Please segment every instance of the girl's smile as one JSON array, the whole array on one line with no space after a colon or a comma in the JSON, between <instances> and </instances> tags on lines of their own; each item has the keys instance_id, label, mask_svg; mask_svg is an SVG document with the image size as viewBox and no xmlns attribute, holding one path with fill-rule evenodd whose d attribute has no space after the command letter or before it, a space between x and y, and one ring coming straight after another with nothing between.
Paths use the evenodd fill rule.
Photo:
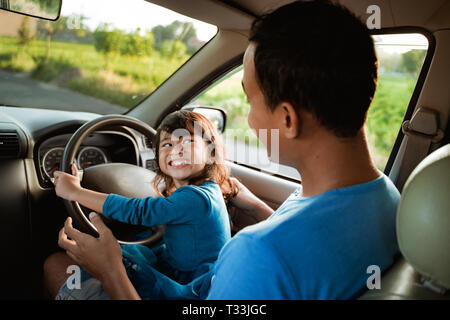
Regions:
<instances>
[{"instance_id":1,"label":"girl's smile","mask_svg":"<svg viewBox=\"0 0 450 320\"><path fill-rule=\"evenodd\" d=\"M178 159L180 160L170 160L168 164L172 167L176 169L183 168L187 167L190 163L187 161L183 159Z\"/></svg>"},{"instance_id":2,"label":"girl's smile","mask_svg":"<svg viewBox=\"0 0 450 320\"><path fill-rule=\"evenodd\" d=\"M177 136L164 131L162 131L160 136L159 155L159 165L162 172L172 178L177 188L189 184L190 179L199 175L204 169L208 158L208 148L207 143L202 137L195 135L191 135Z\"/></svg>"}]
</instances>

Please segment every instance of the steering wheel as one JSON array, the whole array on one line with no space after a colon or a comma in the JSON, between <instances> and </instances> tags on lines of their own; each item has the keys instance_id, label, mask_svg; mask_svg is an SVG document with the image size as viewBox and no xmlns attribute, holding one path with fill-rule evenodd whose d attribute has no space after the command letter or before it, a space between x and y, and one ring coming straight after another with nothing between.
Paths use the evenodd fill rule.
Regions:
<instances>
[{"instance_id":1,"label":"steering wheel","mask_svg":"<svg viewBox=\"0 0 450 320\"><path fill-rule=\"evenodd\" d=\"M158 196L152 187L152 182L156 174L149 170L138 166L122 163L108 163L89 167L83 170L80 179L83 187L100 192L107 193L113 193L128 197L136 197L141 198ZM131 117L122 115L107 115L93 120L86 123L77 130L72 136L68 142L63 153L61 171L71 174L71 164L74 162L75 156L83 140L91 133L103 127L113 125L120 126L124 126L135 129L149 138L152 139L156 132L152 127L141 121ZM161 240L164 232L164 226L160 226L152 227L152 234L148 237L142 240L135 240L137 234L147 231L149 228L127 224L100 215L107 226L110 228L120 244L153 244ZM79 203L74 201L63 200L69 215L72 218L74 226L79 230L95 237L99 236L96 228L89 220L88 215L91 210L81 207Z\"/></svg>"}]
</instances>

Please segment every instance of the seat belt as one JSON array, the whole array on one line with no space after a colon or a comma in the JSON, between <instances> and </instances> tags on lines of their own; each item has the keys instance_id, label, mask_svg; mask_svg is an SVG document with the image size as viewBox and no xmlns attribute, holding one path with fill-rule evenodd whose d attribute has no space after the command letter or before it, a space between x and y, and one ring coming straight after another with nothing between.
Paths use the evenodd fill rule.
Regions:
<instances>
[{"instance_id":1,"label":"seat belt","mask_svg":"<svg viewBox=\"0 0 450 320\"><path fill-rule=\"evenodd\" d=\"M403 156L395 161L391 172L390 177L400 192L402 191L403 187L409 176L416 166L428 155L431 144L436 143L442 140L444 136L444 132L439 127L439 113L435 110L425 107L421 107L416 110L411 119L403 122L402 127L402 131L405 136L404 140L405 146Z\"/></svg>"}]
</instances>

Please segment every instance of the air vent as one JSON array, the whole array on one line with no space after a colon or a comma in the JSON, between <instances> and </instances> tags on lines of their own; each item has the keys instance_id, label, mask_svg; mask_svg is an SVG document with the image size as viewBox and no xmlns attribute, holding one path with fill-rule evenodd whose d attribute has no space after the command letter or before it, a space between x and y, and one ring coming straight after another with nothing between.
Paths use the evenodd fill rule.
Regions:
<instances>
[{"instance_id":1,"label":"air vent","mask_svg":"<svg viewBox=\"0 0 450 320\"><path fill-rule=\"evenodd\" d=\"M158 168L158 167L157 163L155 159L149 159L147 160L146 161L146 169L148 169L154 171Z\"/></svg>"},{"instance_id":2,"label":"air vent","mask_svg":"<svg viewBox=\"0 0 450 320\"><path fill-rule=\"evenodd\" d=\"M145 148L152 149L152 142L150 138L146 136L143 136L144 145L147 147Z\"/></svg>"},{"instance_id":3,"label":"air vent","mask_svg":"<svg viewBox=\"0 0 450 320\"><path fill-rule=\"evenodd\" d=\"M20 149L19 140L19 138L17 132L0 132L0 157L3 158L13 158L18 157Z\"/></svg>"}]
</instances>

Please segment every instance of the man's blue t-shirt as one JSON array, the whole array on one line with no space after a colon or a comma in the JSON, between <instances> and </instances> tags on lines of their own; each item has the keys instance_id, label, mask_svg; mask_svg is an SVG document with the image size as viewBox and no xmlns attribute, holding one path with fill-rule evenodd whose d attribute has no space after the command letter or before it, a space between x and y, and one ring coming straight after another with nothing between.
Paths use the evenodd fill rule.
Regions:
<instances>
[{"instance_id":1,"label":"man's blue t-shirt","mask_svg":"<svg viewBox=\"0 0 450 320\"><path fill-rule=\"evenodd\" d=\"M356 297L365 290L367 281L374 272L367 272L368 266L377 265L382 271L392 264L393 258L398 251L395 227L396 210L400 199L400 194L389 178L380 172L382 176L366 183L328 191L314 197L302 197L298 189L266 220L242 230L229 241L222 250L217 261L208 299L351 299Z\"/></svg>"}]
</instances>

